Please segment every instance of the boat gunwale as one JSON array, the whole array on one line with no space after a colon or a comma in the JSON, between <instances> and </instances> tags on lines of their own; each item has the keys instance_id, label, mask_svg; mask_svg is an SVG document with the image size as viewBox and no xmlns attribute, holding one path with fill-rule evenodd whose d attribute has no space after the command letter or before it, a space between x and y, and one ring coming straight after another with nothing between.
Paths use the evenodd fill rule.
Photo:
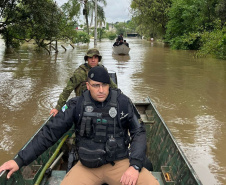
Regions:
<instances>
[{"instance_id":1,"label":"boat gunwale","mask_svg":"<svg viewBox=\"0 0 226 185\"><path fill-rule=\"evenodd\" d=\"M153 108L157 115L161 121L162 125L164 126L168 133L171 138L171 139L175 146L177 148L180 155L183 159L183 160L186 164L189 169L189 170L194 178L196 180L197 184L202 185L202 183L194 169L188 160L186 156L181 148L177 142L175 138L171 132L169 128L166 124L161 115L158 111L151 99L148 97L146 98L148 102L150 102L150 104ZM143 105L147 105L148 103L146 102L145 101Z\"/></svg>"}]
</instances>

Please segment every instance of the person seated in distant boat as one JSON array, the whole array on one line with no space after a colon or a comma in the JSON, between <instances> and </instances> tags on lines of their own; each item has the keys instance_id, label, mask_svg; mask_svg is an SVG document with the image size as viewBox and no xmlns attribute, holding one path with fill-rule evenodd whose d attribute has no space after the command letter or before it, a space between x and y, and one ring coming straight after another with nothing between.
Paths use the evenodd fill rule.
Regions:
<instances>
[{"instance_id":1,"label":"person seated in distant boat","mask_svg":"<svg viewBox=\"0 0 226 185\"><path fill-rule=\"evenodd\" d=\"M128 47L129 47L129 44L125 41L127 40L124 40L124 44Z\"/></svg>"},{"instance_id":2,"label":"person seated in distant boat","mask_svg":"<svg viewBox=\"0 0 226 185\"><path fill-rule=\"evenodd\" d=\"M119 42L119 46L120 45L124 44L123 40L120 40Z\"/></svg>"},{"instance_id":3,"label":"person seated in distant boat","mask_svg":"<svg viewBox=\"0 0 226 185\"><path fill-rule=\"evenodd\" d=\"M113 45L114 46L118 46L119 44L119 42L117 38L116 41Z\"/></svg>"},{"instance_id":4,"label":"person seated in distant boat","mask_svg":"<svg viewBox=\"0 0 226 185\"><path fill-rule=\"evenodd\" d=\"M118 89L110 89L110 78L107 71L103 67L97 66L89 70L88 77L86 84L87 89L81 96L70 99L56 116L48 122L34 138L30 141L28 145L19 152L16 158L5 163L0 168L0 173L5 170L9 170L7 177L8 178L16 171L22 167L29 164L61 138L74 124L76 139L75 139L79 160L66 175L60 185L69 185L73 184L80 185L84 184L87 185L93 184L98 185L105 183L112 185L136 185L159 185L158 181L143 165L145 159L146 145L146 135L145 126L139 120L139 115L129 98Z\"/></svg>"}]
</instances>

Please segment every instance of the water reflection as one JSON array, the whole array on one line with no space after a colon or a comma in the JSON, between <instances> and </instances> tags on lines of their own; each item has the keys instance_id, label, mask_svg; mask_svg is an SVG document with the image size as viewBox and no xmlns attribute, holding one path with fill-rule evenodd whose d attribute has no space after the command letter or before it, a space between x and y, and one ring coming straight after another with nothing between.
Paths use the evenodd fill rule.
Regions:
<instances>
[{"instance_id":1,"label":"water reflection","mask_svg":"<svg viewBox=\"0 0 226 185\"><path fill-rule=\"evenodd\" d=\"M112 54L112 58L119 62L127 62L131 59L130 56L131 55L120 55Z\"/></svg>"}]
</instances>

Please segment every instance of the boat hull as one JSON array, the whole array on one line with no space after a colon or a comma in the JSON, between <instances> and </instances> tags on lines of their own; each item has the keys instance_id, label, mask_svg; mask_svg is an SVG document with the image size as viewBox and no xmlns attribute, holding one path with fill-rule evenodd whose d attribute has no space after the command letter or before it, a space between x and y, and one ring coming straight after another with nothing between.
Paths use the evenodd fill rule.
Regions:
<instances>
[{"instance_id":1,"label":"boat hull","mask_svg":"<svg viewBox=\"0 0 226 185\"><path fill-rule=\"evenodd\" d=\"M144 123L146 127L147 137L147 155L148 159L152 162L153 169L152 174L157 178L161 185L166 184L183 184L202 185L196 173L180 148L172 134L164 121L152 102L149 97L144 100L133 104L141 116L140 121ZM0 184L12 185L16 184L21 185L34 184L40 175L41 171L44 167L48 160L54 152L62 139L59 141L45 152L36 160L31 164L26 167L21 168L20 170L13 174L9 180L6 179L6 173L2 173L0 176ZM51 177L47 179L45 183L42 182L41 185L48 184L60 184L66 173L66 169L61 169L58 164L52 173ZM73 127L70 131L64 135L69 135L69 141L74 132Z\"/></svg>"},{"instance_id":2,"label":"boat hull","mask_svg":"<svg viewBox=\"0 0 226 185\"><path fill-rule=\"evenodd\" d=\"M152 163L154 172L161 172L162 179L165 184L180 184L178 185L185 184L200 185L202 184L193 168L181 149L164 121L152 102L149 97L142 102L134 103L137 109L141 116L141 120L145 123L147 136L147 156ZM167 179L166 176L170 177L170 179Z\"/></svg>"},{"instance_id":3,"label":"boat hull","mask_svg":"<svg viewBox=\"0 0 226 185\"><path fill-rule=\"evenodd\" d=\"M113 49L113 53L117 55L128 55L130 50L131 49L124 44L121 45L117 46L114 46Z\"/></svg>"}]
</instances>

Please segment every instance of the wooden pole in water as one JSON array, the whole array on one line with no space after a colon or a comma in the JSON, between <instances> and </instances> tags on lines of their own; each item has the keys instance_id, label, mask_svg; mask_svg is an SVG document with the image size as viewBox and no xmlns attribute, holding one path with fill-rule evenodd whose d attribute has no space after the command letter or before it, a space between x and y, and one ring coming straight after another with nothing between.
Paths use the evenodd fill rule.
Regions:
<instances>
[{"instance_id":1,"label":"wooden pole in water","mask_svg":"<svg viewBox=\"0 0 226 185\"><path fill-rule=\"evenodd\" d=\"M66 52L67 50L62 44L61 47L65 49Z\"/></svg>"}]
</instances>

